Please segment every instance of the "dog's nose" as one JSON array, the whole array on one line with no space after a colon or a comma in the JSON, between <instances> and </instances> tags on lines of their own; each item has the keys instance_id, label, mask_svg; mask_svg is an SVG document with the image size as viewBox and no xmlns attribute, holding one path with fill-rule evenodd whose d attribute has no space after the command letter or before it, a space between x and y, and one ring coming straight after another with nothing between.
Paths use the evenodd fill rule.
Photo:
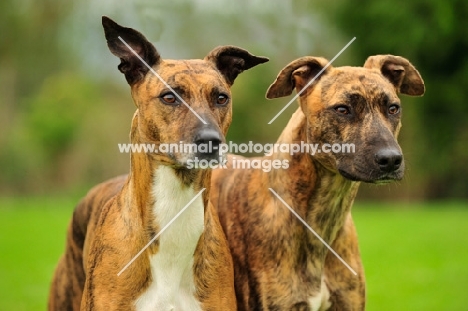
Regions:
<instances>
[{"instance_id":1,"label":"dog's nose","mask_svg":"<svg viewBox=\"0 0 468 311\"><path fill-rule=\"evenodd\" d=\"M394 149L385 148L378 151L375 155L375 160L377 164L378 164L381 171L386 172L392 172L398 170L402 163L403 157L401 153L398 150Z\"/></svg>"},{"instance_id":2,"label":"dog's nose","mask_svg":"<svg viewBox=\"0 0 468 311\"><path fill-rule=\"evenodd\" d=\"M209 146L211 144L212 149L207 151L206 153L214 153L218 152L220 144L222 143L222 139L221 134L217 131L213 129L207 128L208 129L203 129L199 131L194 140L194 142L199 148L201 145L205 145Z\"/></svg>"}]
</instances>

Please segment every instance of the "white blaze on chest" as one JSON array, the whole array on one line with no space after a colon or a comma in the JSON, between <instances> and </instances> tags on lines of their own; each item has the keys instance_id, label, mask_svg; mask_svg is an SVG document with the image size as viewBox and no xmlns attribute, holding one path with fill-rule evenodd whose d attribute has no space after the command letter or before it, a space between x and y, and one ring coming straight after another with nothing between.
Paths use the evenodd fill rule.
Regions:
<instances>
[{"instance_id":1,"label":"white blaze on chest","mask_svg":"<svg viewBox=\"0 0 468 311\"><path fill-rule=\"evenodd\" d=\"M332 306L329 300L330 298L330 293L325 283L325 279L322 277L320 292L318 293L314 296L309 298L309 305L312 311L325 311Z\"/></svg>"},{"instance_id":2,"label":"white blaze on chest","mask_svg":"<svg viewBox=\"0 0 468 311\"><path fill-rule=\"evenodd\" d=\"M201 195L159 236L159 247L158 252L150 257L152 280L150 285L136 301L136 311L201 311L200 303L195 299L195 287L193 273L193 254L204 227L204 207ZM162 165L156 170L153 185L153 191L155 202L153 209L154 218L159 228L163 228L176 216L197 193L191 188L183 185L172 169Z\"/></svg>"}]
</instances>

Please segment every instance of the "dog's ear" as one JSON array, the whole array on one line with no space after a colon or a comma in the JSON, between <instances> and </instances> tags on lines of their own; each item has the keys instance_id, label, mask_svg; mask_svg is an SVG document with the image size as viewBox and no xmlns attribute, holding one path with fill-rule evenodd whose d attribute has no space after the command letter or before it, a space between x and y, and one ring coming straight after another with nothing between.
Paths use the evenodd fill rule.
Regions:
<instances>
[{"instance_id":1,"label":"dog's ear","mask_svg":"<svg viewBox=\"0 0 468 311\"><path fill-rule=\"evenodd\" d=\"M305 56L293 61L281 70L276 79L269 87L266 94L266 98L270 99L287 96L291 94L294 88L296 88L297 93L327 65L328 61L324 58L319 57ZM328 72L332 66L328 66L317 79Z\"/></svg>"},{"instance_id":2,"label":"dog's ear","mask_svg":"<svg viewBox=\"0 0 468 311\"><path fill-rule=\"evenodd\" d=\"M244 71L263 63L264 63L270 60L265 57L257 56L250 54L247 50L234 46L219 46L211 51L204 59L204 60L212 62L225 78L229 85L232 85L237 76Z\"/></svg>"},{"instance_id":3,"label":"dog's ear","mask_svg":"<svg viewBox=\"0 0 468 311\"><path fill-rule=\"evenodd\" d=\"M133 29L120 26L108 17L104 16L102 18L102 23L108 47L113 54L120 58L121 62L118 68L125 76L128 83L131 85L141 80L147 73L149 69L142 61L142 60L151 67L160 61L160 56L154 46L139 32ZM134 54L133 51L137 53L139 57ZM125 43L129 45L128 48Z\"/></svg>"},{"instance_id":4,"label":"dog's ear","mask_svg":"<svg viewBox=\"0 0 468 311\"><path fill-rule=\"evenodd\" d=\"M368 58L364 64L364 68L379 70L383 76L393 84L398 93L414 96L422 96L425 91L425 87L424 82L421 76L414 66L406 59L400 56L386 55L375 55Z\"/></svg>"}]
</instances>

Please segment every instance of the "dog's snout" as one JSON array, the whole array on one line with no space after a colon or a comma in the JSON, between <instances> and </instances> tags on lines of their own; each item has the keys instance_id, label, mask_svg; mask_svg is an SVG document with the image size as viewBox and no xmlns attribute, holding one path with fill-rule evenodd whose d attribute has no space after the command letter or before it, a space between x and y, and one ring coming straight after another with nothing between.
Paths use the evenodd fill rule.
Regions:
<instances>
[{"instance_id":1,"label":"dog's snout","mask_svg":"<svg viewBox=\"0 0 468 311\"><path fill-rule=\"evenodd\" d=\"M400 151L393 149L386 148L378 151L375 155L375 160L377 164L378 164L381 171L386 172L388 173L393 172L399 169L402 163L403 159L403 157Z\"/></svg>"},{"instance_id":2,"label":"dog's snout","mask_svg":"<svg viewBox=\"0 0 468 311\"><path fill-rule=\"evenodd\" d=\"M220 133L217 131L213 129L203 129L198 132L198 133L194 140L194 142L197 146L206 145L211 145L213 150L210 152L212 153L216 152L218 150L219 146L222 142L222 138Z\"/></svg>"}]
</instances>

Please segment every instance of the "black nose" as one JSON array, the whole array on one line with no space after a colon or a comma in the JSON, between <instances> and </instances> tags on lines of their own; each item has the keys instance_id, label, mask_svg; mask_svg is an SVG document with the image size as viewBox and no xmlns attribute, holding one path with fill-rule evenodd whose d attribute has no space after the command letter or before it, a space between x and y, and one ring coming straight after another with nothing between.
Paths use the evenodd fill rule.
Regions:
<instances>
[{"instance_id":1,"label":"black nose","mask_svg":"<svg viewBox=\"0 0 468 311\"><path fill-rule=\"evenodd\" d=\"M381 171L386 172L392 172L398 170L398 169L401 165L403 160L403 157L399 150L386 148L378 151L375 155L375 160L377 164L378 164Z\"/></svg>"},{"instance_id":2,"label":"black nose","mask_svg":"<svg viewBox=\"0 0 468 311\"><path fill-rule=\"evenodd\" d=\"M221 134L217 131L213 129L208 128L206 129L201 129L196 136L193 142L197 145L199 153L213 154L218 152L220 144L222 143L222 139ZM199 151L202 150L202 152Z\"/></svg>"}]
</instances>

